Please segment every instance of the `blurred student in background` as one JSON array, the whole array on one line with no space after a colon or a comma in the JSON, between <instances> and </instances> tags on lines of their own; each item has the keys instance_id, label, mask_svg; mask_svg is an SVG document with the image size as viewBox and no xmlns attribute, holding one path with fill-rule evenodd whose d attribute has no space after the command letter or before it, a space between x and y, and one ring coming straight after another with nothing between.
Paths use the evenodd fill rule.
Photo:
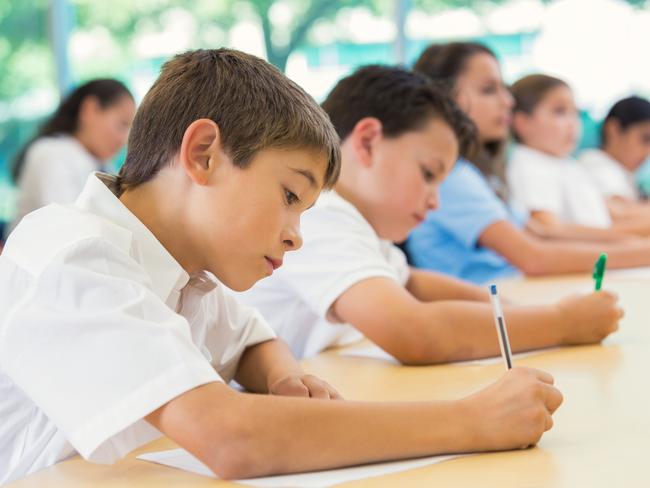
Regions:
<instances>
[{"instance_id":1,"label":"blurred student in background","mask_svg":"<svg viewBox=\"0 0 650 488\"><path fill-rule=\"evenodd\" d=\"M636 180L636 172L650 156L650 101L637 96L632 96L621 100L614 104L605 118L601 132L601 144L599 148L585 150L581 154L579 160L583 165L607 202L610 213L615 220L622 221L635 219L640 216L650 219L650 203L643 201Z\"/></svg>"},{"instance_id":2,"label":"blurred student in background","mask_svg":"<svg viewBox=\"0 0 650 488\"><path fill-rule=\"evenodd\" d=\"M572 91L566 82L558 78L542 74L531 74L517 81L511 88L515 101L512 130L517 142L512 152L508 168L508 178L513 198L529 212L532 218L548 226L562 226L571 230L577 238L601 240L619 239L634 233L650 235L650 226L647 219L638 218L621 220L619 215L611 214L605 199L583 165L579 164L572 156L579 140L581 128L578 112ZM638 154L629 159L641 159Z\"/></svg>"},{"instance_id":3,"label":"blurred student in background","mask_svg":"<svg viewBox=\"0 0 650 488\"><path fill-rule=\"evenodd\" d=\"M96 79L79 86L64 99L55 112L39 129L35 137L26 144L18 154L12 168L12 178L18 187L17 214L14 222L4 231L7 235L26 214L51 203L72 203L84 187L87 178L93 171L106 170L107 163L120 151L126 142L135 111L135 103L132 95L122 82L111 79Z\"/></svg>"},{"instance_id":4,"label":"blurred student in background","mask_svg":"<svg viewBox=\"0 0 650 488\"><path fill-rule=\"evenodd\" d=\"M502 80L499 64L493 52L481 44L468 42L456 42L429 46L414 65L415 70L447 85L451 95L474 123L478 132L479 150L465 159L459 159L440 188L440 207L427 214L425 221L410 234L405 246L411 262L417 267L439 271L477 283L519 273L538 275L590 271L600 252L608 252L610 267L626 267L650 264L650 241L641 239L606 244L587 243L571 238L572 228L564 226L547 226L537 223L526 214L510 205L509 189L504 175L503 148L509 137L513 98Z\"/></svg>"}]
</instances>

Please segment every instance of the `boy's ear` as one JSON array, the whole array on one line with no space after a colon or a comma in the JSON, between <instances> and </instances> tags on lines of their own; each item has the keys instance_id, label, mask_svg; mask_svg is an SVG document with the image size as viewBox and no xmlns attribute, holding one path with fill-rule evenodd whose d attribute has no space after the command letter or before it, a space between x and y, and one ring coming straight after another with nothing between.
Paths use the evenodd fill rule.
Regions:
<instances>
[{"instance_id":1,"label":"boy's ear","mask_svg":"<svg viewBox=\"0 0 650 488\"><path fill-rule=\"evenodd\" d=\"M605 136L605 140L612 142L613 138L620 135L622 131L619 121L613 118L608 119L603 126L603 131Z\"/></svg>"},{"instance_id":2,"label":"boy's ear","mask_svg":"<svg viewBox=\"0 0 650 488\"><path fill-rule=\"evenodd\" d=\"M379 119L372 117L366 117L359 120L355 125L350 136L352 139L352 146L359 162L364 166L370 166L372 163L373 144L383 136L383 126Z\"/></svg>"},{"instance_id":3,"label":"boy's ear","mask_svg":"<svg viewBox=\"0 0 650 488\"><path fill-rule=\"evenodd\" d=\"M210 175L218 165L222 163L225 156L222 150L219 127L215 122L209 119L198 119L188 126L183 136L179 154L179 162L183 167L188 176L197 184L204 185L208 182Z\"/></svg>"}]
</instances>

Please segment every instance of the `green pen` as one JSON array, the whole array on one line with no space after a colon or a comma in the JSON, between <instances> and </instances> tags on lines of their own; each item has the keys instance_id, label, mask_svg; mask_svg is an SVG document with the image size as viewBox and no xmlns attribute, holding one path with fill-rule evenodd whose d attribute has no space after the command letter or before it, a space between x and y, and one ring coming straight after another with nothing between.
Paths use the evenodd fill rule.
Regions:
<instances>
[{"instance_id":1,"label":"green pen","mask_svg":"<svg viewBox=\"0 0 650 488\"><path fill-rule=\"evenodd\" d=\"M607 253L602 253L596 262L594 266L593 273L593 278L595 281L595 290L597 291L601 289L603 279L606 267L607 257Z\"/></svg>"}]
</instances>

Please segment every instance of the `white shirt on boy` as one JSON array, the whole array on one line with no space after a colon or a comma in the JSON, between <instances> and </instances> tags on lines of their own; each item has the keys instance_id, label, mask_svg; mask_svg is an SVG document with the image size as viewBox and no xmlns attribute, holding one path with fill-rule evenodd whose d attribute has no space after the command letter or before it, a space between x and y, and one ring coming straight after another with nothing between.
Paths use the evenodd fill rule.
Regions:
<instances>
[{"instance_id":1,"label":"white shirt on boy","mask_svg":"<svg viewBox=\"0 0 650 488\"><path fill-rule=\"evenodd\" d=\"M346 344L362 338L361 334L349 324L336 323L330 312L331 305L351 286L368 278L385 277L405 285L409 278L410 270L403 252L389 241L381 240L371 226L353 205L331 190L322 194L313 208L304 213L301 223L303 248L285 255L285 264L270 277L262 280L246 292L236 294L241 301L258 309L278 335L287 342L297 357L306 357L314 355L330 346Z\"/></svg>"},{"instance_id":2,"label":"white shirt on boy","mask_svg":"<svg viewBox=\"0 0 650 488\"><path fill-rule=\"evenodd\" d=\"M516 145L513 149L508 163L507 174L513 202L530 212L537 211L552 212L566 222L587 226L605 228L611 226L611 219L604 199L582 166L570 158L558 158L522 145Z\"/></svg>"},{"instance_id":3,"label":"white shirt on boy","mask_svg":"<svg viewBox=\"0 0 650 488\"><path fill-rule=\"evenodd\" d=\"M109 191L110 176L93 174L74 205L49 205L26 216L10 237L0 258L0 441L0 484L14 480L78 453L92 462L112 462L161 434L142 418L182 393L205 383L231 380L244 348L275 336L258 312L237 303L209 273L202 272L189 276L146 227Z\"/></svg>"},{"instance_id":4,"label":"white shirt on boy","mask_svg":"<svg viewBox=\"0 0 650 488\"><path fill-rule=\"evenodd\" d=\"M621 164L604 151L600 149L595 148L585 150L580 154L579 161L584 167L589 176L605 198L617 196L632 200L638 200L640 196L636 181L636 177L634 173L628 170Z\"/></svg>"}]
</instances>

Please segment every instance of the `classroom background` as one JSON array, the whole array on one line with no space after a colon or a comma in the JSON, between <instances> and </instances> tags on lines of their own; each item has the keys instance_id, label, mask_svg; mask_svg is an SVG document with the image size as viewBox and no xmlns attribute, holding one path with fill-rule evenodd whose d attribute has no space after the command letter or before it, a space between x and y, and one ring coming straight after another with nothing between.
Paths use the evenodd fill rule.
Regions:
<instances>
[{"instance_id":1,"label":"classroom background","mask_svg":"<svg viewBox=\"0 0 650 488\"><path fill-rule=\"evenodd\" d=\"M39 123L55 109L60 97L77 84L93 77L114 77L126 83L139 101L153 82L166 58L188 49L230 46L268 59L320 101L338 79L360 65L372 63L411 64L428 43L455 40L477 40L491 47L500 58L506 82L511 82L528 73L539 71L565 78L574 88L584 124L580 149L597 145L600 121L615 100L633 93L650 98L650 64L646 63L650 44L650 3L645 0L221 0L114 0L105 3L94 0L36 0L0 2L0 209L0 222L13 219L16 192L10 181L8 168L17 151L34 133ZM641 187L650 194L650 161L639 174ZM120 166L123 154L114 161L115 169Z\"/></svg>"}]
</instances>

